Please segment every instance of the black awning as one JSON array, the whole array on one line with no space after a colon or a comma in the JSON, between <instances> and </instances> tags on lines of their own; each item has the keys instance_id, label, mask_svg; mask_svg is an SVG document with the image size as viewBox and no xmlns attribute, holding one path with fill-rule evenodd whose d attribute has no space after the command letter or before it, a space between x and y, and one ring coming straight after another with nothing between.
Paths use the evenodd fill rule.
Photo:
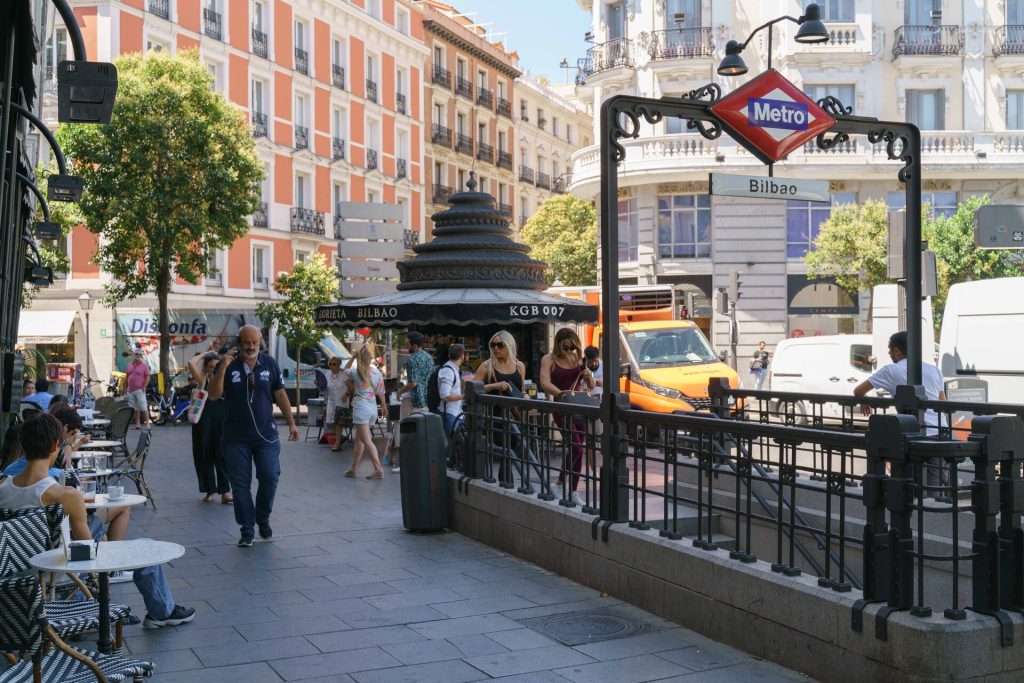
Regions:
<instances>
[{"instance_id":1,"label":"black awning","mask_svg":"<svg viewBox=\"0 0 1024 683\"><path fill-rule=\"evenodd\" d=\"M317 325L323 327L406 327L412 325L457 325L520 324L570 322L597 323L598 307L575 300L526 289L461 288L457 289L421 289L404 291L318 307L316 314Z\"/></svg>"}]
</instances>

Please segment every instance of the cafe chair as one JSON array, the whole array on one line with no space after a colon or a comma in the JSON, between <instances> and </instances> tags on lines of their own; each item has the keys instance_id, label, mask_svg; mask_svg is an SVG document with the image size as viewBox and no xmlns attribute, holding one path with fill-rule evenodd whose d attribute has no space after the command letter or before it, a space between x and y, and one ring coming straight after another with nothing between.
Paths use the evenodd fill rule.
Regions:
<instances>
[{"instance_id":1,"label":"cafe chair","mask_svg":"<svg viewBox=\"0 0 1024 683\"><path fill-rule=\"evenodd\" d=\"M111 424L109 425L108 434L111 440L118 441L118 445L113 447L115 462L117 458L127 459L130 456L126 440L129 429L134 417L134 410L126 405L117 408L111 420Z\"/></svg>"},{"instance_id":2,"label":"cafe chair","mask_svg":"<svg viewBox=\"0 0 1024 683\"><path fill-rule=\"evenodd\" d=\"M113 415L113 411L111 409L114 405L116 401L112 396L103 396L96 399L94 408L97 413L104 418L109 419Z\"/></svg>"},{"instance_id":3,"label":"cafe chair","mask_svg":"<svg viewBox=\"0 0 1024 683\"><path fill-rule=\"evenodd\" d=\"M29 561L32 556L59 546L61 534L60 526L63 515L62 507L57 504L42 508L16 510L0 509L0 577L6 577L32 570ZM55 590L59 591L66 586L83 592L85 600L53 600L43 602L43 613L50 625L62 639L97 629L99 625L99 603L93 598L91 590L78 576L68 572L67 580L56 586ZM122 638L122 623L131 613L130 606L119 604L110 604L110 622L115 625L115 647L121 648Z\"/></svg>"},{"instance_id":4,"label":"cafe chair","mask_svg":"<svg viewBox=\"0 0 1024 683\"><path fill-rule=\"evenodd\" d=\"M126 478L134 483L139 494L145 496L155 511L156 507L152 493L144 474L144 469L151 445L151 431L142 431L134 451L128 454L123 464L116 472L117 481L120 485L122 478Z\"/></svg>"}]
</instances>

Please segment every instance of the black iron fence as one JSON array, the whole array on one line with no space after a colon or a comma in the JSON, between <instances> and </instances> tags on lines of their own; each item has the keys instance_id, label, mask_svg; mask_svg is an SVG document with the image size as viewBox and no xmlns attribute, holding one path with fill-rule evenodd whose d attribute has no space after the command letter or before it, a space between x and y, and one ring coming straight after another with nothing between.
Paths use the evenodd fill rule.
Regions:
<instances>
[{"instance_id":1,"label":"black iron fence","mask_svg":"<svg viewBox=\"0 0 1024 683\"><path fill-rule=\"evenodd\" d=\"M344 160L346 157L345 146L345 141L343 138L335 137L332 140L332 156L333 160Z\"/></svg>"},{"instance_id":2,"label":"black iron fence","mask_svg":"<svg viewBox=\"0 0 1024 683\"><path fill-rule=\"evenodd\" d=\"M432 83L441 85L447 88L451 88L451 75L449 70L437 64L434 63L432 73Z\"/></svg>"},{"instance_id":3,"label":"black iron fence","mask_svg":"<svg viewBox=\"0 0 1024 683\"><path fill-rule=\"evenodd\" d=\"M502 115L512 119L512 102L502 97L498 97L497 102L497 111L498 115Z\"/></svg>"},{"instance_id":4,"label":"black iron fence","mask_svg":"<svg viewBox=\"0 0 1024 683\"><path fill-rule=\"evenodd\" d=\"M267 137L267 118L266 114L255 110L252 114L252 133L254 138Z\"/></svg>"},{"instance_id":5,"label":"black iron fence","mask_svg":"<svg viewBox=\"0 0 1024 683\"><path fill-rule=\"evenodd\" d=\"M473 87L471 81L468 80L462 77L457 77L456 82L456 94L466 97L471 100L473 99Z\"/></svg>"},{"instance_id":6,"label":"black iron fence","mask_svg":"<svg viewBox=\"0 0 1024 683\"><path fill-rule=\"evenodd\" d=\"M396 159L396 179L402 179L407 177L407 160L400 158Z\"/></svg>"},{"instance_id":7,"label":"black iron fence","mask_svg":"<svg viewBox=\"0 0 1024 683\"><path fill-rule=\"evenodd\" d=\"M519 165L519 180L524 182L535 183L535 174L534 169L524 165Z\"/></svg>"},{"instance_id":8,"label":"black iron fence","mask_svg":"<svg viewBox=\"0 0 1024 683\"><path fill-rule=\"evenodd\" d=\"M345 70L343 66L336 64L332 64L332 82L334 86L344 90L345 87Z\"/></svg>"},{"instance_id":9,"label":"black iron fence","mask_svg":"<svg viewBox=\"0 0 1024 683\"><path fill-rule=\"evenodd\" d=\"M377 102L377 83L370 79L366 79L366 99L373 102Z\"/></svg>"},{"instance_id":10,"label":"black iron fence","mask_svg":"<svg viewBox=\"0 0 1024 683\"><path fill-rule=\"evenodd\" d=\"M294 50L294 69L299 72L308 75L309 71L309 64L308 53L305 49L296 47Z\"/></svg>"},{"instance_id":11,"label":"black iron fence","mask_svg":"<svg viewBox=\"0 0 1024 683\"><path fill-rule=\"evenodd\" d=\"M259 228L268 228L268 207L267 202L259 202L257 210L253 215L253 226Z\"/></svg>"},{"instance_id":12,"label":"black iron fence","mask_svg":"<svg viewBox=\"0 0 1024 683\"><path fill-rule=\"evenodd\" d=\"M255 55L264 58L268 58L268 37L266 33L255 27L251 29L252 50Z\"/></svg>"},{"instance_id":13,"label":"black iron fence","mask_svg":"<svg viewBox=\"0 0 1024 683\"><path fill-rule=\"evenodd\" d=\"M148 0L147 7L149 12L164 19L169 19L170 14L169 9L169 0Z\"/></svg>"},{"instance_id":14,"label":"black iron fence","mask_svg":"<svg viewBox=\"0 0 1024 683\"><path fill-rule=\"evenodd\" d=\"M477 86L477 98L476 100L477 104L491 109L493 108L494 96L492 91L486 88Z\"/></svg>"},{"instance_id":15,"label":"black iron fence","mask_svg":"<svg viewBox=\"0 0 1024 683\"><path fill-rule=\"evenodd\" d=\"M993 56L998 57L1004 55L1015 55L1024 54L1024 25L1003 25L995 28L993 38Z\"/></svg>"},{"instance_id":16,"label":"black iron fence","mask_svg":"<svg viewBox=\"0 0 1024 683\"><path fill-rule=\"evenodd\" d=\"M473 154L474 148L472 137L464 134L460 132L456 134L456 141L455 150L460 153L471 155Z\"/></svg>"},{"instance_id":17,"label":"black iron fence","mask_svg":"<svg viewBox=\"0 0 1024 683\"><path fill-rule=\"evenodd\" d=\"M595 515L593 532L619 522L709 551L723 549L737 562L767 561L782 576L813 575L821 588L839 592L861 591L850 624L860 631L866 604L881 603L873 633L885 640L887 615L899 609L924 618L934 612L954 621L965 618L967 609L999 619L1005 646L1013 642L1007 612L1024 609L1024 534L1021 529L1024 494L1024 408L916 400L912 388L902 387L893 398L828 397L852 408L864 403L873 413L865 419L831 422L823 417L804 425L796 425L791 412L760 409L762 404L784 405L797 395L731 390L715 378L709 388L710 410L668 415L616 407L617 422L602 424L603 407L485 394L482 383L467 383L462 429L453 434L451 464L463 474ZM969 431L933 430L914 414L914 407L950 416L968 407L974 415ZM622 455L614 462L603 459L602 438L618 439ZM905 413L878 412L896 406ZM816 404L820 397L800 397Z\"/></svg>"},{"instance_id":18,"label":"black iron fence","mask_svg":"<svg viewBox=\"0 0 1024 683\"><path fill-rule=\"evenodd\" d=\"M325 220L324 213L311 209L299 207L292 207L290 210L290 224L291 232L296 233L304 233L325 236Z\"/></svg>"},{"instance_id":19,"label":"black iron fence","mask_svg":"<svg viewBox=\"0 0 1024 683\"><path fill-rule=\"evenodd\" d=\"M922 26L904 25L896 29L892 54L894 58L905 55L958 55L962 53L964 45L964 37L961 27L956 25L930 26Z\"/></svg>"},{"instance_id":20,"label":"black iron fence","mask_svg":"<svg viewBox=\"0 0 1024 683\"><path fill-rule=\"evenodd\" d=\"M494 148L490 145L481 141L477 143L477 159L491 163L494 163Z\"/></svg>"},{"instance_id":21,"label":"black iron fence","mask_svg":"<svg viewBox=\"0 0 1024 683\"><path fill-rule=\"evenodd\" d=\"M366 148L366 163L365 165L367 170L374 170L378 168L378 153L376 149Z\"/></svg>"},{"instance_id":22,"label":"black iron fence","mask_svg":"<svg viewBox=\"0 0 1024 683\"><path fill-rule=\"evenodd\" d=\"M407 110L406 105L406 95L400 92L396 92L395 97L395 103L396 111L402 114L406 114Z\"/></svg>"},{"instance_id":23,"label":"black iron fence","mask_svg":"<svg viewBox=\"0 0 1024 683\"><path fill-rule=\"evenodd\" d=\"M296 125L294 128L295 137L294 148L297 150L308 149L309 145L308 130L306 126Z\"/></svg>"},{"instance_id":24,"label":"black iron fence","mask_svg":"<svg viewBox=\"0 0 1024 683\"><path fill-rule=\"evenodd\" d=\"M209 8L203 8L203 18L204 34L217 40L222 40L222 15L218 12Z\"/></svg>"},{"instance_id":25,"label":"black iron fence","mask_svg":"<svg viewBox=\"0 0 1024 683\"><path fill-rule=\"evenodd\" d=\"M513 169L513 158L510 152L502 151L498 151L497 167L512 171Z\"/></svg>"},{"instance_id":26,"label":"black iron fence","mask_svg":"<svg viewBox=\"0 0 1024 683\"><path fill-rule=\"evenodd\" d=\"M451 148L452 146L452 133L451 129L436 123L432 125L431 143L438 144Z\"/></svg>"}]
</instances>

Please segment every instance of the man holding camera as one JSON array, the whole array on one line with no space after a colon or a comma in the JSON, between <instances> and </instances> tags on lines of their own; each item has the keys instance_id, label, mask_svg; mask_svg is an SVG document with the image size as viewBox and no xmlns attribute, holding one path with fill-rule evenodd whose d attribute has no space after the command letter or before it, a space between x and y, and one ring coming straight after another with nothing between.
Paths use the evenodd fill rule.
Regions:
<instances>
[{"instance_id":1,"label":"man holding camera","mask_svg":"<svg viewBox=\"0 0 1024 683\"><path fill-rule=\"evenodd\" d=\"M233 503L236 522L240 525L239 547L252 547L254 540L254 529L258 526L260 538L271 539L272 531L269 521L280 475L280 438L273 416L273 404L277 404L288 423L290 441L298 441L299 434L276 360L267 354L260 352L261 333L254 325L246 325L240 328L238 346L228 351L210 383L208 400L225 399L225 414L222 441L224 460L234 497ZM252 468L255 467L258 484L255 505L251 493Z\"/></svg>"}]
</instances>

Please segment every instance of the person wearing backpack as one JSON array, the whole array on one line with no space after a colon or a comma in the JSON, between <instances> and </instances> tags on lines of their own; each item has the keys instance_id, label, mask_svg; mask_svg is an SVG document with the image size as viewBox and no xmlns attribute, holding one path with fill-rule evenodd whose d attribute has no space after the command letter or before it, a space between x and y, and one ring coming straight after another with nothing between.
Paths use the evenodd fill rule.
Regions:
<instances>
[{"instance_id":1,"label":"person wearing backpack","mask_svg":"<svg viewBox=\"0 0 1024 683\"><path fill-rule=\"evenodd\" d=\"M448 349L448 361L439 367L432 376L428 388L428 406L432 412L440 414L442 418L446 437L451 440L452 430L457 419L462 412L462 404L463 400L461 383L460 368L465 353L464 344L452 344Z\"/></svg>"}]
</instances>

